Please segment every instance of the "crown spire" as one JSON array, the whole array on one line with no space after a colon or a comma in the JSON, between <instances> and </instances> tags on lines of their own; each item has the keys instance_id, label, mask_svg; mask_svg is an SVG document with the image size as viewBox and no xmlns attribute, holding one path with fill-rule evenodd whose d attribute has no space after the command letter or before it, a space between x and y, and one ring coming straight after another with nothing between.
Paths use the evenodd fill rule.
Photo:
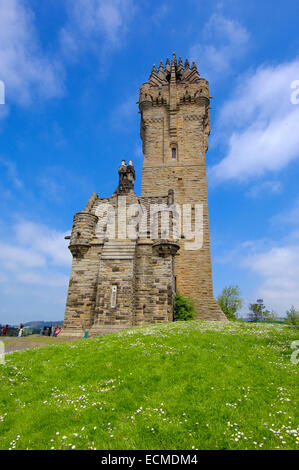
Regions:
<instances>
[{"instance_id":1,"label":"crown spire","mask_svg":"<svg viewBox=\"0 0 299 470\"><path fill-rule=\"evenodd\" d=\"M168 57L167 57L165 65L165 72L170 72L170 61Z\"/></svg>"},{"instance_id":2,"label":"crown spire","mask_svg":"<svg viewBox=\"0 0 299 470\"><path fill-rule=\"evenodd\" d=\"M174 66L178 65L177 64L176 56L175 52L173 52L172 61L171 65Z\"/></svg>"},{"instance_id":3,"label":"crown spire","mask_svg":"<svg viewBox=\"0 0 299 470\"><path fill-rule=\"evenodd\" d=\"M174 52L173 54L172 62L171 66L171 70L170 81L171 84L175 84L176 82L176 57Z\"/></svg>"},{"instance_id":4,"label":"crown spire","mask_svg":"<svg viewBox=\"0 0 299 470\"><path fill-rule=\"evenodd\" d=\"M197 82L200 78L195 61L193 61L191 68L187 57L184 64L180 55L177 61L176 52L173 52L171 60L167 57L164 68L163 60L161 60L158 68L154 63L149 79L149 81L152 85L157 86L165 85L170 82L172 85L182 83L190 83Z\"/></svg>"},{"instance_id":5,"label":"crown spire","mask_svg":"<svg viewBox=\"0 0 299 470\"><path fill-rule=\"evenodd\" d=\"M157 73L156 66L154 63L153 65L150 77L149 76L149 81L153 82L154 84L157 78Z\"/></svg>"},{"instance_id":6,"label":"crown spire","mask_svg":"<svg viewBox=\"0 0 299 470\"><path fill-rule=\"evenodd\" d=\"M177 71L179 74L183 74L182 73L184 70L182 59L183 58L179 57L178 68L177 66Z\"/></svg>"}]
</instances>

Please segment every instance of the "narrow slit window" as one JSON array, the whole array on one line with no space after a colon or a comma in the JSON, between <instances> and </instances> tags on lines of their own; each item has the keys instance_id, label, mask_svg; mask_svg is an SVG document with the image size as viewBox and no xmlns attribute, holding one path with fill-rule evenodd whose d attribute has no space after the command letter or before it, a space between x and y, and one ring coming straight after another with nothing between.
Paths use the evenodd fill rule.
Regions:
<instances>
[{"instance_id":1,"label":"narrow slit window","mask_svg":"<svg viewBox=\"0 0 299 470\"><path fill-rule=\"evenodd\" d=\"M117 286L112 286L111 303L111 307L114 308L116 307L116 303L117 291Z\"/></svg>"},{"instance_id":2,"label":"narrow slit window","mask_svg":"<svg viewBox=\"0 0 299 470\"><path fill-rule=\"evenodd\" d=\"M172 158L175 159L176 159L177 151L176 153L176 148L172 148Z\"/></svg>"}]
</instances>

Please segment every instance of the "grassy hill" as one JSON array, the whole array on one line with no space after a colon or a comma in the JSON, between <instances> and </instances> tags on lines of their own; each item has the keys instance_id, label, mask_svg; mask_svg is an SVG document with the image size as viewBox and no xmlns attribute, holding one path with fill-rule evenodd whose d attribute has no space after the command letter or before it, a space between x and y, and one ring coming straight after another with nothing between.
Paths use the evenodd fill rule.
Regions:
<instances>
[{"instance_id":1,"label":"grassy hill","mask_svg":"<svg viewBox=\"0 0 299 470\"><path fill-rule=\"evenodd\" d=\"M225 324L210 322L193 321L184 323L174 323L133 329L109 336L41 348L7 355L5 366L0 365L0 449L161 449L298 449L299 438L298 415L298 378L299 366L291 362L291 342L299 339L299 331L289 326L234 323Z\"/></svg>"}]
</instances>

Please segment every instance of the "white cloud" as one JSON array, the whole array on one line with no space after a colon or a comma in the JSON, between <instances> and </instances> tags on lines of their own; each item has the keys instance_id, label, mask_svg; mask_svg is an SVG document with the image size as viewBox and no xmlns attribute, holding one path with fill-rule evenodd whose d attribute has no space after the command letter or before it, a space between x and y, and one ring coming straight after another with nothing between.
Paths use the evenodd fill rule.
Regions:
<instances>
[{"instance_id":1,"label":"white cloud","mask_svg":"<svg viewBox=\"0 0 299 470\"><path fill-rule=\"evenodd\" d=\"M44 225L35 223L28 221L21 221L16 224L15 227L16 242L26 247L33 252L36 252L48 258L51 263L57 266L69 266L70 260L70 256L69 252L66 248L66 243L64 239L65 233L63 233Z\"/></svg>"},{"instance_id":2,"label":"white cloud","mask_svg":"<svg viewBox=\"0 0 299 470\"><path fill-rule=\"evenodd\" d=\"M32 10L21 0L0 0L0 79L4 82L6 91L6 101L7 105L12 102L23 105L29 105L35 97L53 98L62 94L62 83L61 81L62 71L56 62L47 57L43 52L40 45L34 22L35 20Z\"/></svg>"},{"instance_id":3,"label":"white cloud","mask_svg":"<svg viewBox=\"0 0 299 470\"><path fill-rule=\"evenodd\" d=\"M0 154L0 165L4 166L6 168L7 172L8 179L11 181L16 188L22 188L23 184L20 178L19 177L17 172L15 163L10 160L3 158ZM1 120L1 115L0 118Z\"/></svg>"},{"instance_id":4,"label":"white cloud","mask_svg":"<svg viewBox=\"0 0 299 470\"><path fill-rule=\"evenodd\" d=\"M143 159L142 143L139 141L137 141L135 145L134 155L138 160Z\"/></svg>"},{"instance_id":5,"label":"white cloud","mask_svg":"<svg viewBox=\"0 0 299 470\"><path fill-rule=\"evenodd\" d=\"M229 180L243 181L257 176L261 176L268 172L273 172L281 170L291 162L299 157L299 134L298 130L299 114L299 105L291 104L291 84L295 78L299 76L299 58L293 61L275 66L262 66L253 74L247 76L240 82L233 96L223 107L217 127L217 131L222 136L228 135L228 149L227 154L221 162L210 169L209 174L214 182Z\"/></svg>"},{"instance_id":6,"label":"white cloud","mask_svg":"<svg viewBox=\"0 0 299 470\"><path fill-rule=\"evenodd\" d=\"M248 267L262 278L262 282L257 292L257 297L263 298L266 305L276 310L282 314L293 305L299 307L299 288L298 284L299 274L299 245L281 245L249 257L244 261L244 265Z\"/></svg>"},{"instance_id":7,"label":"white cloud","mask_svg":"<svg viewBox=\"0 0 299 470\"><path fill-rule=\"evenodd\" d=\"M77 59L77 55L81 52L87 49L93 49L97 52L107 52L108 49L120 47L123 43L128 26L134 15L135 9L133 0L76 0L76 2L70 1L67 2L67 9L69 18L68 22L61 32L60 39L62 49L68 58L72 60Z\"/></svg>"},{"instance_id":8,"label":"white cloud","mask_svg":"<svg viewBox=\"0 0 299 470\"><path fill-rule=\"evenodd\" d=\"M270 181L265 181L259 182L259 184L254 185L246 192L246 196L256 199L256 198L263 197L267 194L274 195L280 194L282 192L283 186L281 182L277 180L268 180Z\"/></svg>"},{"instance_id":9,"label":"white cloud","mask_svg":"<svg viewBox=\"0 0 299 470\"><path fill-rule=\"evenodd\" d=\"M38 253L38 252L21 247L6 243L0 243L0 256L2 267L3 267L9 270L13 270L21 268L25 269L29 267L40 267L45 265L45 258Z\"/></svg>"},{"instance_id":10,"label":"white cloud","mask_svg":"<svg viewBox=\"0 0 299 470\"><path fill-rule=\"evenodd\" d=\"M273 225L285 227L287 225L294 225L292 224L298 225L299 221L299 196L295 201L290 208L275 215L270 219L270 221Z\"/></svg>"},{"instance_id":11,"label":"white cloud","mask_svg":"<svg viewBox=\"0 0 299 470\"><path fill-rule=\"evenodd\" d=\"M136 102L138 98L135 93L130 96L113 109L113 111L111 114L111 122L114 127L120 129L124 131L128 130L132 128L136 122L137 106Z\"/></svg>"},{"instance_id":12,"label":"white cloud","mask_svg":"<svg viewBox=\"0 0 299 470\"><path fill-rule=\"evenodd\" d=\"M238 244L232 249L217 255L214 260L218 265L226 265L225 272L230 274L230 268L233 268L233 274L245 297L244 314L248 313L248 304L254 302L257 298L262 298L266 307L270 310L276 310L282 317L292 304L299 309L299 233L295 231L291 233L278 243L270 239L250 240Z\"/></svg>"},{"instance_id":13,"label":"white cloud","mask_svg":"<svg viewBox=\"0 0 299 470\"><path fill-rule=\"evenodd\" d=\"M251 291L249 298L254 299L263 298L267 308L276 310L281 316L293 305L299 309L299 223L299 199L297 199L288 210L280 213L270 219L274 233L282 229L286 232L284 237L278 236L276 241L266 238L258 240L251 240L238 245L232 250L216 258L218 263L230 264L234 264L234 270L237 266L248 269L254 275L254 282L258 287L255 288L255 292ZM250 275L247 281L242 287L246 291L250 282Z\"/></svg>"},{"instance_id":14,"label":"white cloud","mask_svg":"<svg viewBox=\"0 0 299 470\"><path fill-rule=\"evenodd\" d=\"M234 63L243 56L247 49L250 37L248 31L237 21L226 17L219 13L214 13L205 26L204 31L204 41L194 44L190 49L190 54L191 59L196 61L200 66L200 70L204 77L214 81L219 77L231 73Z\"/></svg>"},{"instance_id":15,"label":"white cloud","mask_svg":"<svg viewBox=\"0 0 299 470\"><path fill-rule=\"evenodd\" d=\"M49 266L60 267L67 267L70 265L71 257L64 237L66 233L60 232L45 225L23 220L16 223L11 229L11 242L0 241L0 256L2 268L19 273L26 273L28 268L43 268Z\"/></svg>"},{"instance_id":16,"label":"white cloud","mask_svg":"<svg viewBox=\"0 0 299 470\"><path fill-rule=\"evenodd\" d=\"M0 120L6 118L9 113L8 107L2 104L0 104ZM1 128L0 131L1 133Z\"/></svg>"},{"instance_id":17,"label":"white cloud","mask_svg":"<svg viewBox=\"0 0 299 470\"><path fill-rule=\"evenodd\" d=\"M136 8L133 0L79 0L66 2L67 18L66 24L60 31L60 48L52 58L43 49L38 34L34 13L26 0L0 0L0 79L5 85L6 104L0 106L0 120L8 115L10 104L29 105L37 99L49 99L62 96L64 89L65 68L62 59L77 60L81 53L92 50L97 54L105 55L113 49L123 46L130 22L134 16Z\"/></svg>"},{"instance_id":18,"label":"white cloud","mask_svg":"<svg viewBox=\"0 0 299 470\"><path fill-rule=\"evenodd\" d=\"M159 3L156 9L154 10L152 15L150 19L152 23L157 24L155 25L160 25L170 13L171 7L169 4L160 2Z\"/></svg>"},{"instance_id":19,"label":"white cloud","mask_svg":"<svg viewBox=\"0 0 299 470\"><path fill-rule=\"evenodd\" d=\"M0 308L0 322L9 322L28 321L33 319L62 318L64 309L71 261L71 256L67 248L68 242L64 239L65 233L54 229L48 226L25 220L20 220L9 228L9 241L3 239L0 243L0 291L2 302ZM5 226L1 227L3 234Z\"/></svg>"},{"instance_id":20,"label":"white cloud","mask_svg":"<svg viewBox=\"0 0 299 470\"><path fill-rule=\"evenodd\" d=\"M35 272L27 271L26 273L22 272L17 274L15 278L23 284L29 284L37 286L42 285L40 286L53 287L63 287L67 286L69 280L68 276L57 273L50 275L45 276L44 273L39 274ZM66 302L66 297L65 300Z\"/></svg>"}]
</instances>

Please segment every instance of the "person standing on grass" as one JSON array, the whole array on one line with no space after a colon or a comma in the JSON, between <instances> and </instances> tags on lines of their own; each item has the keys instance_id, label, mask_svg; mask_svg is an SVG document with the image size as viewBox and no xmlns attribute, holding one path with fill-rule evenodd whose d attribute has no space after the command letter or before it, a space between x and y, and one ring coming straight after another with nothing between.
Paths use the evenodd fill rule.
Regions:
<instances>
[{"instance_id":1,"label":"person standing on grass","mask_svg":"<svg viewBox=\"0 0 299 470\"><path fill-rule=\"evenodd\" d=\"M55 330L55 335L56 337L60 334L62 330L61 326L58 326Z\"/></svg>"},{"instance_id":2,"label":"person standing on grass","mask_svg":"<svg viewBox=\"0 0 299 470\"><path fill-rule=\"evenodd\" d=\"M18 337L21 337L23 333L24 329L24 325L21 323L19 327Z\"/></svg>"},{"instance_id":3,"label":"person standing on grass","mask_svg":"<svg viewBox=\"0 0 299 470\"><path fill-rule=\"evenodd\" d=\"M7 324L2 330L2 335L6 335L7 332L9 327Z\"/></svg>"}]
</instances>

